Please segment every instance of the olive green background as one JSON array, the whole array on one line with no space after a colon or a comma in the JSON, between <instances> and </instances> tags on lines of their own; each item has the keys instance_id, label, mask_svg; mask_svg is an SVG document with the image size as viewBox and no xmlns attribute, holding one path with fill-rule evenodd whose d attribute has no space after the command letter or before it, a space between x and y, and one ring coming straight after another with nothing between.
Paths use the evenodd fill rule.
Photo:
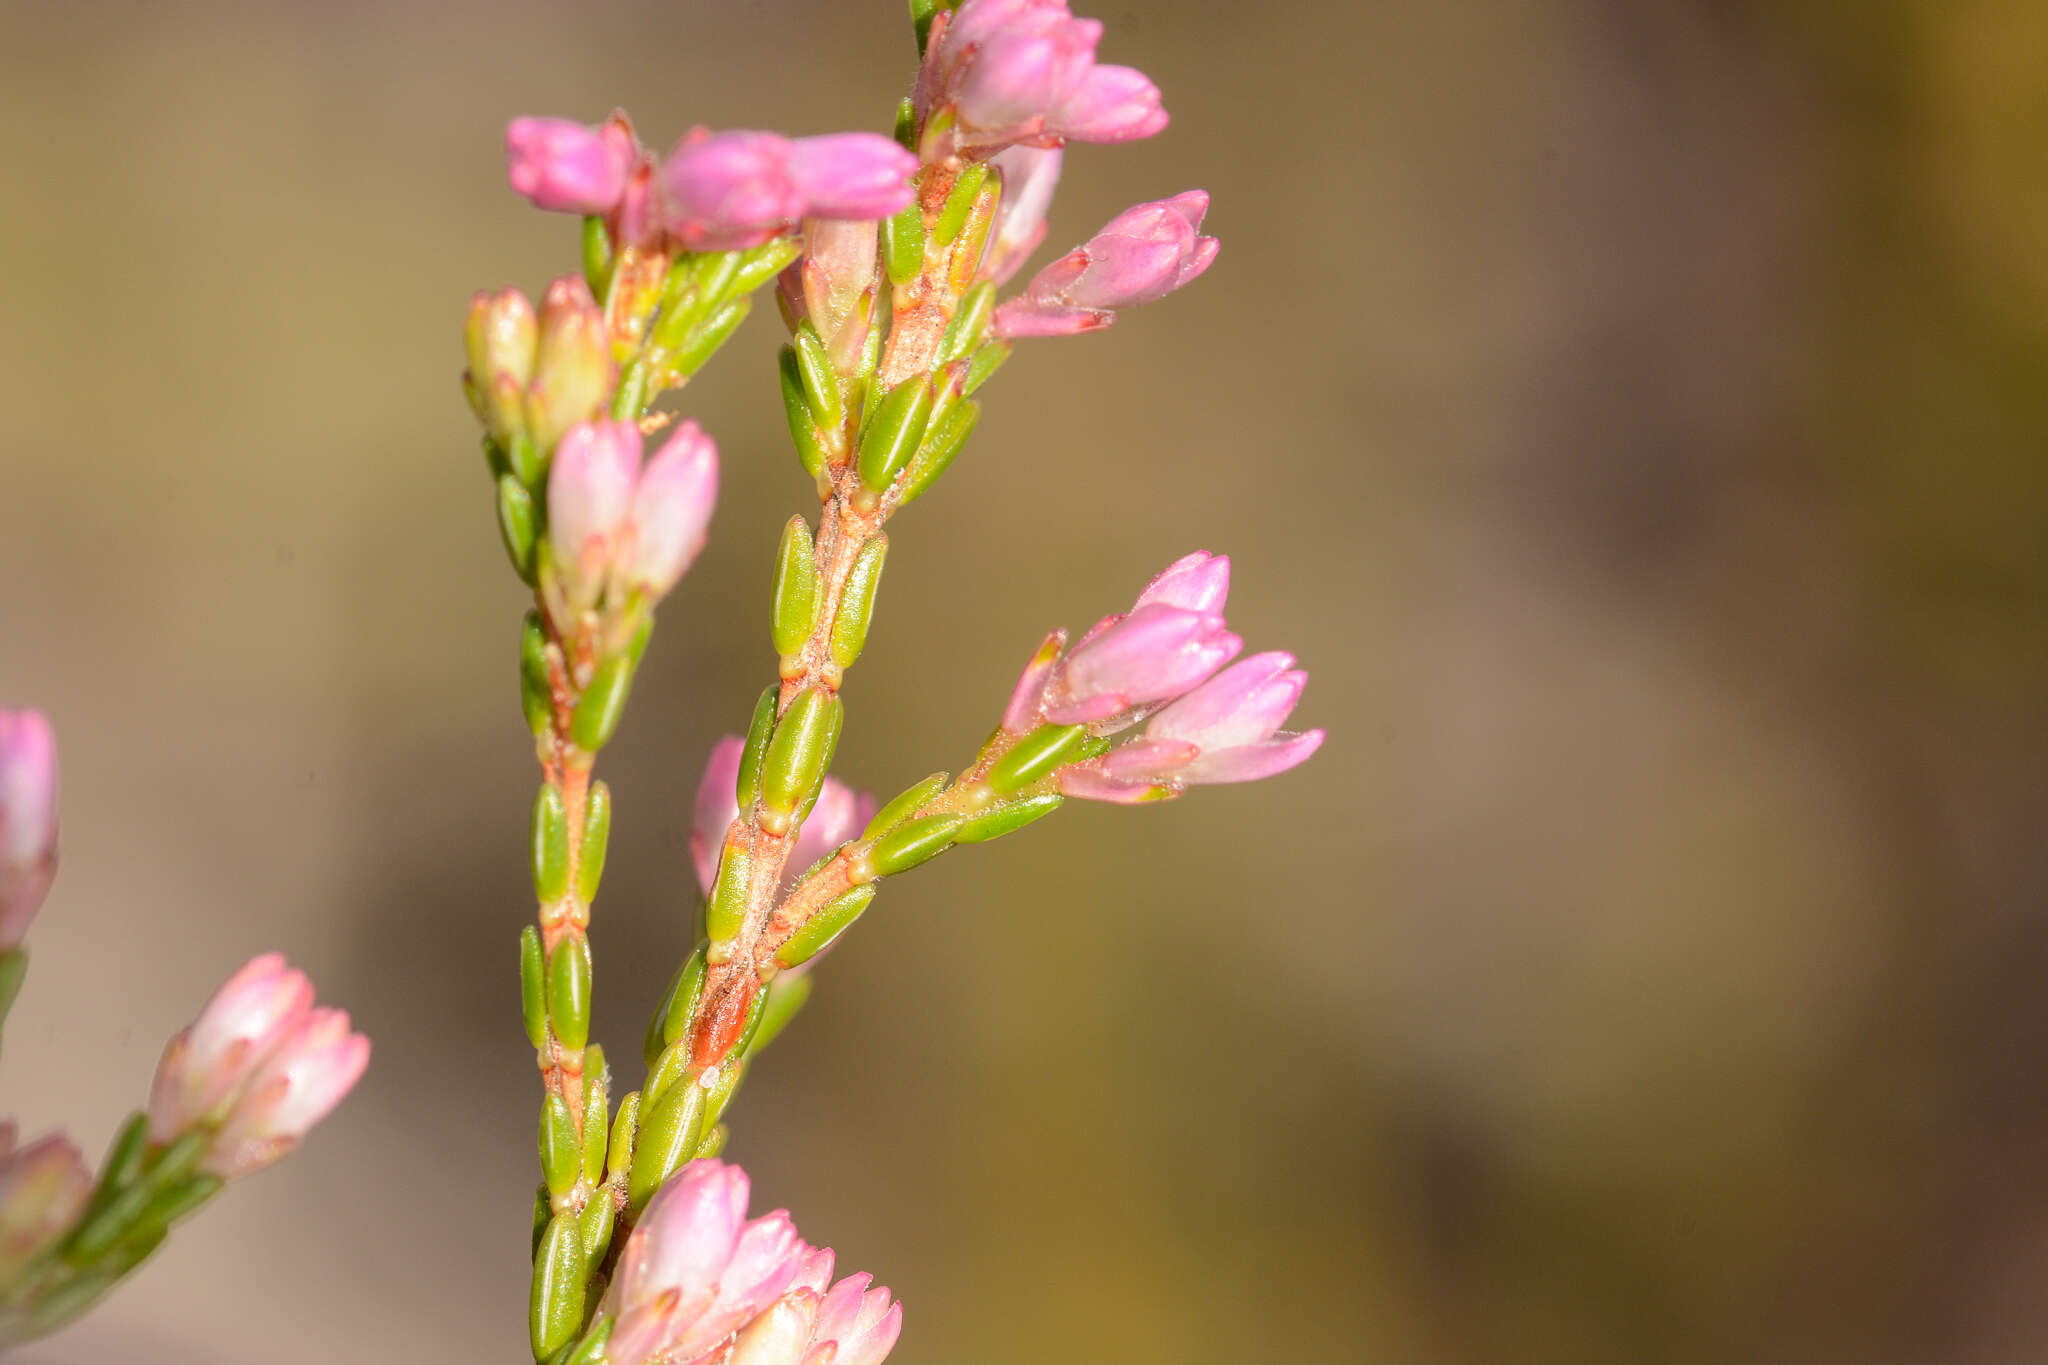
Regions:
<instances>
[{"instance_id":1,"label":"olive green background","mask_svg":"<svg viewBox=\"0 0 2048 1365\"><path fill-rule=\"evenodd\" d=\"M1297 718L1331 735L1305 770L1143 811L1087 808L892 883L739 1100L733 1148L757 1194L906 1300L901 1362L2032 1362L2048 1343L2048 13L2034 0L1416 0L1284 5L1110 1L1104 55L1150 71L1177 117L1156 142L1073 152L1052 235L1064 247L1130 202L1206 185L1224 252L1208 278L1097 337L1027 344L990 390L981 434L941 487L899 519L870 652L850 679L840 774L885 793L970 755L1042 632L1120 607L1156 566L1202 545L1237 557L1232 619L1254 648L1292 648L1314 677ZM6 1042L6 1107L98 1149L144 1090L161 1041L252 951L282 947L377 1040L369 1078L299 1157L231 1192L84 1327L21 1353L33 1365L521 1361L537 1085L516 1015L515 934L531 912L522 841L535 776L513 681L521 594L497 548L482 460L456 380L468 294L573 269L575 224L528 210L502 183L501 126L521 111L595 118L622 102L658 143L691 125L883 128L912 63L899 3L4 3L0 20L0 699L48 708L64 744L66 860ZM768 679L767 582L779 523L811 500L779 424L772 316L754 320L680 402L725 448L725 489L710 548L668 604L623 732L603 761L620 811L596 923L599 1028L631 1081L636 1038L688 935L687 824L699 761Z\"/></svg>"}]
</instances>

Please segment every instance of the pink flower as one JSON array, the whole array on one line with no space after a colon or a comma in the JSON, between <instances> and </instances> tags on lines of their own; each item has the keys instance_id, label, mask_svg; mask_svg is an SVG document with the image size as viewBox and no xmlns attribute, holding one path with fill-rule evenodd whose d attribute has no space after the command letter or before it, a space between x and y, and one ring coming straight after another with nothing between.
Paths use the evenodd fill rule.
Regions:
<instances>
[{"instance_id":1,"label":"pink flower","mask_svg":"<svg viewBox=\"0 0 2048 1365\"><path fill-rule=\"evenodd\" d=\"M803 1243L785 1211L745 1221L750 1182L741 1169L711 1158L688 1163L653 1196L627 1243L603 1309L618 1319L606 1353L612 1365L643 1365L656 1360L690 1361L714 1349L767 1310L816 1266L818 1253Z\"/></svg>"},{"instance_id":2,"label":"pink flower","mask_svg":"<svg viewBox=\"0 0 2048 1365\"><path fill-rule=\"evenodd\" d=\"M1103 618L1055 665L1043 665L1044 648L1025 674L1006 714L1005 729L1025 729L1032 714L1056 724L1090 724L1103 734L1135 723L1157 705L1176 698L1204 681L1242 648L1242 640L1227 629L1222 611L1228 595L1229 559L1198 552L1175 562L1148 584L1128 613Z\"/></svg>"},{"instance_id":3,"label":"pink flower","mask_svg":"<svg viewBox=\"0 0 2048 1365\"><path fill-rule=\"evenodd\" d=\"M1284 734L1278 730L1292 711L1306 683L1306 673L1292 668L1293 656L1280 652L1261 653L1231 666L1154 715L1141 737L1094 761L1061 770L1061 788L1068 795L1111 801L1145 800L1192 785L1247 781L1275 775L1303 763L1321 745L1323 730Z\"/></svg>"},{"instance_id":4,"label":"pink flower","mask_svg":"<svg viewBox=\"0 0 2048 1365\"><path fill-rule=\"evenodd\" d=\"M506 139L509 178L514 190L543 210L590 215L608 213L619 203L636 150L629 129L622 132L619 119L595 128L561 119L522 117L508 125Z\"/></svg>"},{"instance_id":5,"label":"pink flower","mask_svg":"<svg viewBox=\"0 0 2048 1365\"><path fill-rule=\"evenodd\" d=\"M926 155L937 161L956 155L981 155L1018 142L1054 148L1065 141L1114 142L1151 136L1169 122L1157 89L1143 74L1127 67L1096 66L1095 51L1103 29L1098 20L1073 18L1064 0L966 0L934 23L916 91L916 110L927 131Z\"/></svg>"},{"instance_id":6,"label":"pink flower","mask_svg":"<svg viewBox=\"0 0 2048 1365\"><path fill-rule=\"evenodd\" d=\"M1002 191L992 243L982 267L982 275L1000 285L1010 280L1037 249L1047 233L1047 216L1062 170L1063 151L1058 148L1046 149L1019 145L1000 151L989 162L1001 175Z\"/></svg>"},{"instance_id":7,"label":"pink flower","mask_svg":"<svg viewBox=\"0 0 2048 1365\"><path fill-rule=\"evenodd\" d=\"M637 423L600 420L577 424L563 436L556 451L548 482L549 535L562 588L570 603L579 608L595 605L609 591L643 593L656 600L671 588L700 552L718 491L718 463L715 443L692 421L683 421L653 458L642 465L643 441Z\"/></svg>"},{"instance_id":8,"label":"pink flower","mask_svg":"<svg viewBox=\"0 0 2048 1365\"><path fill-rule=\"evenodd\" d=\"M162 1144L193 1128L216 1128L214 1141L202 1167L228 1178L274 1163L289 1150L349 1092L368 1063L369 1039L351 1032L346 1012L315 1008L312 982L273 952L251 960L222 986L192 1025L175 1036L167 1046L152 1087L149 1108L151 1139Z\"/></svg>"},{"instance_id":9,"label":"pink flower","mask_svg":"<svg viewBox=\"0 0 2048 1365\"><path fill-rule=\"evenodd\" d=\"M1209 268L1219 249L1218 240L1198 232L1210 200L1204 191L1189 191L1170 199L1137 205L1116 217L1083 246L1045 267L1032 279L1024 294L999 306L994 319L995 334L1009 338L1071 334L1112 325L1118 309L1156 300L1186 285Z\"/></svg>"},{"instance_id":10,"label":"pink flower","mask_svg":"<svg viewBox=\"0 0 2048 1365\"><path fill-rule=\"evenodd\" d=\"M78 1148L63 1134L51 1134L27 1146L16 1148L16 1128L11 1121L0 1123L0 1280L8 1279L69 1232L83 1212L94 1180Z\"/></svg>"},{"instance_id":11,"label":"pink flower","mask_svg":"<svg viewBox=\"0 0 2048 1365\"><path fill-rule=\"evenodd\" d=\"M742 250L793 231L804 216L865 219L886 217L904 208L912 199L910 179L917 169L917 159L885 136L856 132L793 141L772 133L741 130L718 133L699 128L684 138L661 168L658 183L665 226L688 250Z\"/></svg>"},{"instance_id":12,"label":"pink flower","mask_svg":"<svg viewBox=\"0 0 2048 1365\"><path fill-rule=\"evenodd\" d=\"M8 711L0 708L0 951L15 949L23 940L47 893L55 871L57 855L59 770L54 734L46 718L38 710Z\"/></svg>"},{"instance_id":13,"label":"pink flower","mask_svg":"<svg viewBox=\"0 0 2048 1365\"><path fill-rule=\"evenodd\" d=\"M695 800L690 847L700 888L707 897L715 880L726 832L738 813L736 785L745 740L738 736L727 736L714 745L706 763ZM787 863L783 879L785 887L813 863L848 840L872 818L877 805L871 794L856 791L835 778L827 777L816 802L803 823Z\"/></svg>"}]
</instances>

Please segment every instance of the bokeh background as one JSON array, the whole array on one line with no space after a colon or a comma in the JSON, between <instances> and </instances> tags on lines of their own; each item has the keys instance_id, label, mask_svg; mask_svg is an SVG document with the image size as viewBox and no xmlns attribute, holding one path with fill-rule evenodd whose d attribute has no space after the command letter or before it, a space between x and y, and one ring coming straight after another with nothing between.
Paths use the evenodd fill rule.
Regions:
<instances>
[{"instance_id":1,"label":"bokeh background","mask_svg":"<svg viewBox=\"0 0 2048 1365\"><path fill-rule=\"evenodd\" d=\"M893 884L741 1097L734 1146L758 1193L908 1301L900 1362L2030 1362L2048 1358L2048 18L2037 0L1449 0L1277 5L1105 0L1106 56L1146 67L1178 117L1155 143L1072 154L1052 237L1063 246L1129 202L1204 184L1226 250L1212 276L1101 336L1029 345L1000 378L969 457L899 523L875 639L853 679L840 774L886 792L970 753L1043 630L1094 619L1191 546L1237 555L1233 618L1256 648L1293 647L1314 674L1300 717L1332 738L1300 773L1140 812L1089 808ZM142 1092L161 1042L250 951L283 947L377 1038L370 1078L299 1158L233 1192L83 1327L20 1354L35 1365L521 1360L536 1085L516 1014L515 934L531 911L521 846L534 775L513 684L521 593L504 566L457 370L468 293L572 269L574 224L528 211L502 184L499 131L519 111L594 117L623 102L657 141L700 121L811 132L885 124L912 65L900 3L36 3L0 2L0 698L52 712L66 755L66 861L7 1040L7 1107L99 1147ZM808 499L774 399L772 313L755 320L683 400L728 452L713 543L670 603L608 772L621 811L596 926L599 1030L626 1060L687 934L687 808L706 747L741 722L767 671L766 584L779 522Z\"/></svg>"}]
</instances>

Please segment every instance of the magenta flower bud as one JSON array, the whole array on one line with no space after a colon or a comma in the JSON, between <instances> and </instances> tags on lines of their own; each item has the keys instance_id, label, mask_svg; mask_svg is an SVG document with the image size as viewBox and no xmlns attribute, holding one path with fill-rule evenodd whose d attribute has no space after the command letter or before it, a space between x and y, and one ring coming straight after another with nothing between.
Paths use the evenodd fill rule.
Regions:
<instances>
[{"instance_id":1,"label":"magenta flower bud","mask_svg":"<svg viewBox=\"0 0 2048 1365\"><path fill-rule=\"evenodd\" d=\"M1001 177L1002 192L992 241L982 267L982 274L999 285L1009 282L1041 244L1047 232L1048 213L1061 173L1063 157L1062 149L1016 146L1005 149L989 160Z\"/></svg>"},{"instance_id":2,"label":"magenta flower bud","mask_svg":"<svg viewBox=\"0 0 2048 1365\"><path fill-rule=\"evenodd\" d=\"M816 1313L809 1354L805 1357L806 1365L878 1365L889 1355L901 1333L902 1305L893 1302L886 1287L868 1288L873 1278L864 1272L844 1278L826 1294ZM837 1349L827 1355L824 1350L828 1345Z\"/></svg>"},{"instance_id":3,"label":"magenta flower bud","mask_svg":"<svg viewBox=\"0 0 2048 1365\"><path fill-rule=\"evenodd\" d=\"M658 173L669 231L692 251L732 250L760 245L791 229L804 214L807 200L790 167L794 148L789 140L773 133L740 130L714 134L700 127L684 138Z\"/></svg>"},{"instance_id":4,"label":"magenta flower bud","mask_svg":"<svg viewBox=\"0 0 2048 1365\"><path fill-rule=\"evenodd\" d=\"M522 117L508 125L506 140L509 179L514 190L543 210L581 214L607 214L619 203L635 152L629 135L621 139L616 121L594 128L562 119Z\"/></svg>"},{"instance_id":5,"label":"magenta flower bud","mask_svg":"<svg viewBox=\"0 0 2048 1365\"><path fill-rule=\"evenodd\" d=\"M1205 191L1189 191L1170 199L1138 205L1117 216L1088 243L1042 269L1031 281L1023 295L1001 304L994 318L995 333L1006 338L1071 334L1112 325L1118 309L1156 300L1194 280L1214 262L1220 243L1198 232L1209 202Z\"/></svg>"},{"instance_id":6,"label":"magenta flower bud","mask_svg":"<svg viewBox=\"0 0 2048 1365\"><path fill-rule=\"evenodd\" d=\"M805 202L804 214L827 219L874 220L892 216L907 207L915 197L911 181L919 169L918 158L890 138L875 133L855 132L796 139L790 146L787 171Z\"/></svg>"},{"instance_id":7,"label":"magenta flower bud","mask_svg":"<svg viewBox=\"0 0 2048 1365\"><path fill-rule=\"evenodd\" d=\"M549 532L563 589L569 601L578 608L593 605L603 593L616 555L629 548L631 532L628 516L639 473L642 443L638 426L631 422L603 420L576 424L561 438L548 479Z\"/></svg>"},{"instance_id":8,"label":"magenta flower bud","mask_svg":"<svg viewBox=\"0 0 2048 1365\"><path fill-rule=\"evenodd\" d=\"M63 1134L52 1134L18 1149L13 1122L0 1123L0 1280L8 1280L67 1234L81 1216L93 1186L93 1176L77 1147Z\"/></svg>"},{"instance_id":9,"label":"magenta flower bud","mask_svg":"<svg viewBox=\"0 0 2048 1365\"><path fill-rule=\"evenodd\" d=\"M45 717L35 710L9 711L0 708L0 952L19 946L42 904L54 875L57 857L59 772L54 734Z\"/></svg>"},{"instance_id":10,"label":"magenta flower bud","mask_svg":"<svg viewBox=\"0 0 2048 1365\"><path fill-rule=\"evenodd\" d=\"M169 1042L151 1089L149 1112L151 1139L163 1144L194 1128L218 1128L202 1167L227 1178L267 1166L286 1153L348 1093L368 1063L369 1039L350 1032L348 1015L339 1010L315 1008L312 982L273 952L251 960L221 987L194 1023Z\"/></svg>"},{"instance_id":11,"label":"magenta flower bud","mask_svg":"<svg viewBox=\"0 0 2048 1365\"><path fill-rule=\"evenodd\" d=\"M313 1126L326 1117L358 1082L369 1061L370 1043L366 1036L351 1031L349 1014L338 1009L315 1009L277 1048L249 1080L202 1162L202 1168L227 1179L245 1175L272 1164L295 1148Z\"/></svg>"},{"instance_id":12,"label":"magenta flower bud","mask_svg":"<svg viewBox=\"0 0 2048 1365\"><path fill-rule=\"evenodd\" d=\"M701 551L718 493L719 465L716 444L692 421L684 421L641 471L629 513L634 529L632 552L624 571L627 582L656 599L668 592Z\"/></svg>"},{"instance_id":13,"label":"magenta flower bud","mask_svg":"<svg viewBox=\"0 0 2048 1365\"><path fill-rule=\"evenodd\" d=\"M702 774L695 801L690 846L694 868L703 893L708 897L714 884L727 830L738 811L735 785L745 742L738 736L726 736L713 746ZM801 827L784 870L783 885L788 886L811 864L852 837L872 818L877 806L872 794L855 790L832 776L825 779L813 808Z\"/></svg>"}]
</instances>

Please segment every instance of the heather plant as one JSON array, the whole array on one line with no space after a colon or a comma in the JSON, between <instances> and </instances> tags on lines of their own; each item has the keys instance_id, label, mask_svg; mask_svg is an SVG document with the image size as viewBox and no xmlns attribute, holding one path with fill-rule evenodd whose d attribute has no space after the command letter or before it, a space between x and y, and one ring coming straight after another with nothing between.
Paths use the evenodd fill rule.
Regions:
<instances>
[{"instance_id":1,"label":"heather plant","mask_svg":"<svg viewBox=\"0 0 2048 1365\"><path fill-rule=\"evenodd\" d=\"M986 388L1018 343L1096 331L1196 280L1217 259L1200 190L1134 205L1001 298L1044 241L1067 147L1152 137L1169 122L1158 88L1138 70L1095 61L1103 27L1056 0L911 0L919 66L889 135L690 130L657 154L621 111L594 125L544 116L514 119L505 135L510 186L538 208L580 218L580 259L533 302L517 288L477 294L467 318L465 392L479 422L502 544L532 603L519 632L520 693L540 772L527 843L538 911L518 940L523 1018L541 1080L528 1330L534 1360L562 1365L876 1365L896 1344L903 1310L864 1273L833 1280L833 1253L806 1244L786 1211L748 1219L748 1177L725 1161L729 1111L750 1068L806 1003L820 958L866 913L886 882L955 849L1011 835L1077 799L1126 804L1172 800L1194 786L1271 777L1308 759L1323 733L1282 731L1306 681L1286 652L1249 655L1226 619L1231 562L1201 549L1178 555L1120 610L1075 637L1056 629L1030 652L1010 697L990 697L991 731L979 750L881 803L829 773L847 714L841 687L869 639L896 513L932 494L916 515L959 515L936 489L976 432ZM676 896L697 932L642 1040L643 1083L626 1093L592 1028L593 921L615 809L596 763L617 732L664 599L697 557L713 518L722 464L712 436L662 402L702 373L766 293L790 335L775 360L790 438L819 503L790 517L775 553L767 625L778 666L743 723L706 757L690 835L698 892ZM149 1238L228 1178L275 1159L354 1082L367 1048L278 958L258 958L168 1050L156 1089L95 1184L69 1147L37 1143L0 1170L0 1271L38 1329L63 1320L147 1253ZM38 897L54 845L6 825L0 844Z\"/></svg>"}]
</instances>

